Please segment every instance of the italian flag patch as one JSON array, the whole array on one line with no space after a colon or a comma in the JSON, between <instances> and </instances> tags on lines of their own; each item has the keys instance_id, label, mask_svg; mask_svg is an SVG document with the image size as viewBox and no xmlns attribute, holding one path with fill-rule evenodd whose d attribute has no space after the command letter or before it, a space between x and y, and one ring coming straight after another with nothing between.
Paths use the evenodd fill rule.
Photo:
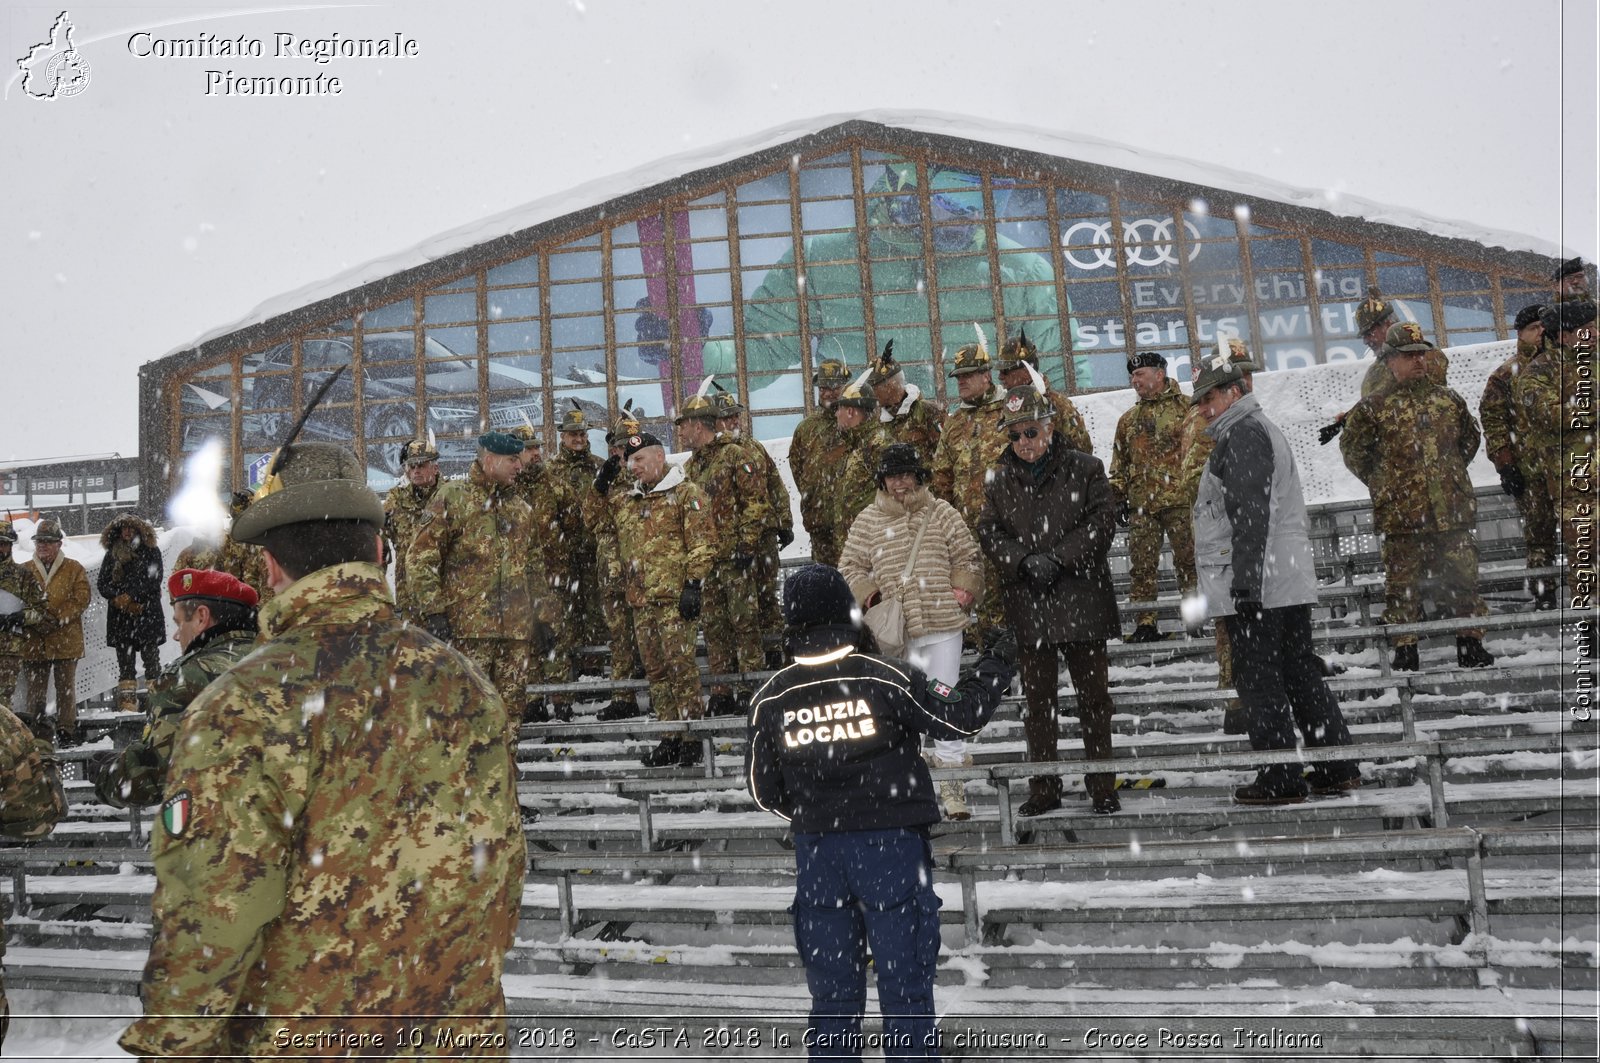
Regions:
<instances>
[{"instance_id":1,"label":"italian flag patch","mask_svg":"<svg viewBox=\"0 0 1600 1063\"><path fill-rule=\"evenodd\" d=\"M190 793L186 790L180 792L163 804L160 813L161 823L168 836L175 838L182 837L189 826L192 800Z\"/></svg>"}]
</instances>

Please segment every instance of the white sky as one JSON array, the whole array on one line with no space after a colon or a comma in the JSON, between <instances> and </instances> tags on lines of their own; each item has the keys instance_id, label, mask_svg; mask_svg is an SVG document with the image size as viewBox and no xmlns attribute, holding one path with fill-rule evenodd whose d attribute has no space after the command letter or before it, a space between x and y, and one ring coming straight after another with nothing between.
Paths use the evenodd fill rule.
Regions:
<instances>
[{"instance_id":1,"label":"white sky","mask_svg":"<svg viewBox=\"0 0 1600 1063\"><path fill-rule=\"evenodd\" d=\"M475 220L668 156L709 147L812 116L890 108L944 112L1092 137L1540 239L1593 259L1596 251L1596 4L1591 0L1330 0L1317 4L1243 0L1107 2L838 2L510 0L493 3L394 2L339 6L72 4L76 43L92 70L81 95L45 102L24 96L14 61L46 36L61 7L6 3L0 25L8 80L0 114L4 312L0 317L5 409L0 419L0 460L137 449L137 368L275 297ZM407 35L419 41L416 59L272 59L276 32L306 37ZM265 40L264 59L168 59L130 55L128 37L143 29L160 37L245 34ZM344 93L320 98L207 97L205 69L232 69L241 76L334 74Z\"/></svg>"}]
</instances>

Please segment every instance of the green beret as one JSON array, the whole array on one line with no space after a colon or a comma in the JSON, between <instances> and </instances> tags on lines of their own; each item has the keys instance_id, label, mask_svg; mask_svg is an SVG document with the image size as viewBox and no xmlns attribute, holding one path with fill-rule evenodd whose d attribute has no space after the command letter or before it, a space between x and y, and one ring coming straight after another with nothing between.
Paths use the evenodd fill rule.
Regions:
<instances>
[{"instance_id":1,"label":"green beret","mask_svg":"<svg viewBox=\"0 0 1600 1063\"><path fill-rule=\"evenodd\" d=\"M492 453L505 456L521 455L525 448L524 443L514 435L506 432L491 431L485 433L479 437L478 442L479 447Z\"/></svg>"},{"instance_id":2,"label":"green beret","mask_svg":"<svg viewBox=\"0 0 1600 1063\"><path fill-rule=\"evenodd\" d=\"M317 520L360 520L380 529L385 521L382 502L366 483L366 469L352 451L333 443L307 442L284 447L251 505L234 520L231 533L236 541L262 546L265 533L280 526Z\"/></svg>"}]
</instances>

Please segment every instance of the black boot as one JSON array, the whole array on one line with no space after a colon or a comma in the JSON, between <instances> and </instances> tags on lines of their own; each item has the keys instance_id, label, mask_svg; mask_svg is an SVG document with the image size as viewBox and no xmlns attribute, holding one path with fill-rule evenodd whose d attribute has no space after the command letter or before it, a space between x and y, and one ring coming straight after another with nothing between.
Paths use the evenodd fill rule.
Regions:
<instances>
[{"instance_id":1,"label":"black boot","mask_svg":"<svg viewBox=\"0 0 1600 1063\"><path fill-rule=\"evenodd\" d=\"M642 713L635 699L630 698L618 697L613 699L609 705L601 710L596 716L597 721L608 722L634 718Z\"/></svg>"},{"instance_id":2,"label":"black boot","mask_svg":"<svg viewBox=\"0 0 1600 1063\"><path fill-rule=\"evenodd\" d=\"M765 661L767 669L773 671L782 669L786 663L782 647L773 646L765 650Z\"/></svg>"},{"instance_id":3,"label":"black boot","mask_svg":"<svg viewBox=\"0 0 1600 1063\"><path fill-rule=\"evenodd\" d=\"M1494 665L1495 659L1485 648L1479 638L1468 636L1458 636L1456 641L1458 664L1464 668L1478 668Z\"/></svg>"},{"instance_id":4,"label":"black boot","mask_svg":"<svg viewBox=\"0 0 1600 1063\"><path fill-rule=\"evenodd\" d=\"M1420 664L1417 644L1413 643L1396 647L1391 664L1392 671L1408 671L1415 672L1420 670Z\"/></svg>"},{"instance_id":5,"label":"black boot","mask_svg":"<svg viewBox=\"0 0 1600 1063\"><path fill-rule=\"evenodd\" d=\"M549 722L550 716L543 697L536 697L528 700L522 715L522 722L526 724L540 724Z\"/></svg>"},{"instance_id":6,"label":"black boot","mask_svg":"<svg viewBox=\"0 0 1600 1063\"><path fill-rule=\"evenodd\" d=\"M655 749L641 757L641 764L648 768L662 767L677 764L680 756L680 740L676 735L663 738Z\"/></svg>"},{"instance_id":7,"label":"black boot","mask_svg":"<svg viewBox=\"0 0 1600 1063\"><path fill-rule=\"evenodd\" d=\"M1536 611L1549 611L1558 609L1560 604L1555 583L1550 579L1533 580L1531 586Z\"/></svg>"},{"instance_id":8,"label":"black boot","mask_svg":"<svg viewBox=\"0 0 1600 1063\"><path fill-rule=\"evenodd\" d=\"M1124 640L1128 644L1149 643L1165 640L1166 636L1158 630L1153 623L1139 623L1131 635Z\"/></svg>"},{"instance_id":9,"label":"black boot","mask_svg":"<svg viewBox=\"0 0 1600 1063\"><path fill-rule=\"evenodd\" d=\"M557 702L552 704L552 711L555 718L562 722L570 722L573 718L573 710L570 703Z\"/></svg>"},{"instance_id":10,"label":"black boot","mask_svg":"<svg viewBox=\"0 0 1600 1063\"><path fill-rule=\"evenodd\" d=\"M1329 678L1344 674L1347 670L1345 666L1330 661L1320 655L1313 655L1321 675L1325 678Z\"/></svg>"},{"instance_id":11,"label":"black boot","mask_svg":"<svg viewBox=\"0 0 1600 1063\"><path fill-rule=\"evenodd\" d=\"M741 711L732 694L712 694L708 702L706 713L707 717L722 717L740 715Z\"/></svg>"},{"instance_id":12,"label":"black boot","mask_svg":"<svg viewBox=\"0 0 1600 1063\"><path fill-rule=\"evenodd\" d=\"M1224 707L1223 720L1223 733L1231 735L1245 735L1249 733L1249 724L1248 713L1238 698L1231 698Z\"/></svg>"},{"instance_id":13,"label":"black boot","mask_svg":"<svg viewBox=\"0 0 1600 1063\"><path fill-rule=\"evenodd\" d=\"M699 766L702 762L703 756L703 743L692 736L681 740L679 744L677 764L683 768L691 768Z\"/></svg>"}]
</instances>

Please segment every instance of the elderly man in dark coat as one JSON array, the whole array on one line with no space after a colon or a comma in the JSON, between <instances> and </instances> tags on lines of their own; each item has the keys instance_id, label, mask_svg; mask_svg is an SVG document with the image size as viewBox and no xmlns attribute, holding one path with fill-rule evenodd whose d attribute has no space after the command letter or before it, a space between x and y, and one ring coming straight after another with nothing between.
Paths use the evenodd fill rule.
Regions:
<instances>
[{"instance_id":1,"label":"elderly man in dark coat","mask_svg":"<svg viewBox=\"0 0 1600 1063\"><path fill-rule=\"evenodd\" d=\"M1118 614L1107 556L1115 531L1115 505L1101 460L1073 449L1052 423L1055 409L1040 388L1015 390L1006 399L1000 425L1011 441L986 485L984 508L978 522L978 537L998 576L1007 624L1019 642L1028 761L1056 762L1058 655L1064 656L1076 693L1086 759L1110 759L1112 704L1108 689L1107 639L1120 633ZM1060 808L1061 776L1050 774L1031 777L1029 798L1017 811L1023 817ZM1113 773L1087 773L1084 782L1096 813L1107 814L1120 810Z\"/></svg>"}]
</instances>

